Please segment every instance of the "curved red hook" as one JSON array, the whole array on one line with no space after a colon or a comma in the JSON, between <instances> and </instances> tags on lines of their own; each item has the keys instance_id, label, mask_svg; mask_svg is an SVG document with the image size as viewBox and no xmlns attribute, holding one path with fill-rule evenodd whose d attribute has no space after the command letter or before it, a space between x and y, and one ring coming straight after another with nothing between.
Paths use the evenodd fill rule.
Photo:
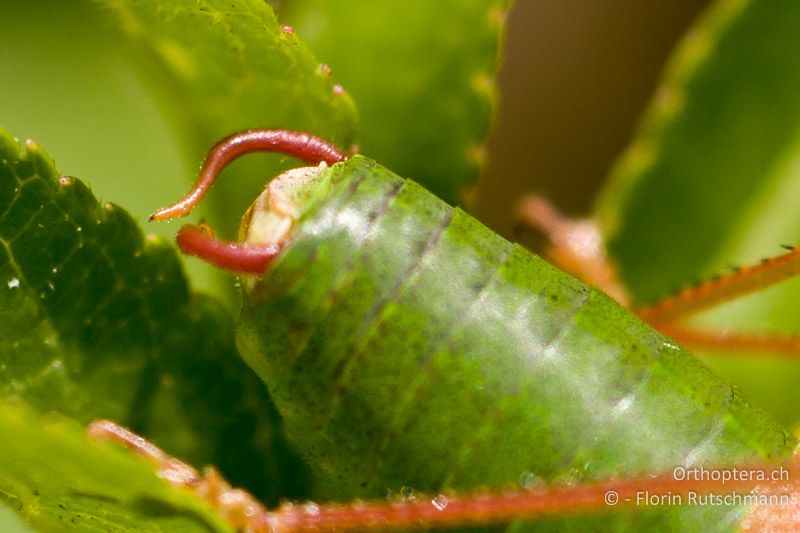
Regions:
<instances>
[{"instance_id":1,"label":"curved red hook","mask_svg":"<svg viewBox=\"0 0 800 533\"><path fill-rule=\"evenodd\" d=\"M324 161L330 165L345 160L345 155L330 143L306 133L276 129L255 129L234 134L222 140L211 148L201 168L198 179L188 193L178 202L158 210L150 216L150 221L165 220L188 215L210 189L217 177L227 165L236 159L250 152L276 152L295 157L308 163L316 165Z\"/></svg>"},{"instance_id":2,"label":"curved red hook","mask_svg":"<svg viewBox=\"0 0 800 533\"><path fill-rule=\"evenodd\" d=\"M332 164L345 160L346 156L332 144L306 133L277 129L255 129L234 134L222 140L211 148L202 166L198 179L186 195L178 202L158 210L150 216L150 221L165 220L188 215L209 190L222 170L234 160L248 153L257 151L282 153L299 159L311 164L327 163ZM262 273L271 260L280 252L280 245L253 246L219 240L209 232L194 226L185 226L178 233L177 242L182 251L228 270L256 274Z\"/></svg>"},{"instance_id":3,"label":"curved red hook","mask_svg":"<svg viewBox=\"0 0 800 533\"><path fill-rule=\"evenodd\" d=\"M279 244L272 244L261 246L251 246L239 243L220 240L198 226L186 225L179 230L176 239L179 247L184 253L198 257L210 263L228 270L253 274L261 274L273 258L280 252L281 248Z\"/></svg>"}]
</instances>

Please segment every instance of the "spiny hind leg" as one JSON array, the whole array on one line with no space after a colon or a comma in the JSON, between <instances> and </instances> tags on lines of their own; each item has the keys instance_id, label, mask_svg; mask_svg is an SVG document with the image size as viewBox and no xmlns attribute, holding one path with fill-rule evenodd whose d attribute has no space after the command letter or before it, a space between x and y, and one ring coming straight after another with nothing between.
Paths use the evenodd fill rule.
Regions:
<instances>
[{"instance_id":1,"label":"spiny hind leg","mask_svg":"<svg viewBox=\"0 0 800 533\"><path fill-rule=\"evenodd\" d=\"M797 478L798 468L796 461L789 461L779 466L774 464L750 464L749 469L785 473L777 485L747 477L724 481L700 478L683 480L676 480L673 472L622 479L601 480L584 485L556 485L548 487L494 491L482 491L414 498L409 500L338 503L319 505L313 503L299 504L285 503L273 512L266 511L246 492L232 488L211 468L202 477L190 466L170 456L142 437L110 421L101 420L91 424L88 431L95 438L114 441L150 459L159 469L159 473L173 485L193 490L214 507L236 530L251 533L289 533L335 531L348 532L379 530L414 530L437 526L454 527L467 527L505 524L523 518L533 519L556 516L568 516L576 512L608 512L608 505L631 506L637 495L645 491L655 494L724 493L731 491L756 490L760 493L780 492L794 494L797 490L784 481ZM752 531L765 522L772 508L763 508L748 516ZM791 530L797 525L795 515L784 513L780 521L770 520L771 525Z\"/></svg>"},{"instance_id":2,"label":"spiny hind leg","mask_svg":"<svg viewBox=\"0 0 800 533\"><path fill-rule=\"evenodd\" d=\"M766 354L775 353L800 356L800 338L796 335L772 333L766 334L697 329L683 326L681 321L697 313L761 290L788 279L800 273L800 247L794 247L784 254L763 260L757 264L740 268L735 271L684 289L674 295L666 297L652 304L635 309L636 314L667 335L688 346L718 351L734 351Z\"/></svg>"},{"instance_id":3,"label":"spiny hind leg","mask_svg":"<svg viewBox=\"0 0 800 533\"><path fill-rule=\"evenodd\" d=\"M214 507L226 521L238 530L251 531L267 531L265 524L269 524L271 515L254 497L245 491L234 488L212 467L206 467L202 475L189 465L167 454L152 443L126 428L108 420L98 420L91 423L87 430L88 434L97 439L113 441L147 458L156 466L158 475L175 487L184 487L193 491L202 499Z\"/></svg>"},{"instance_id":4,"label":"spiny hind leg","mask_svg":"<svg viewBox=\"0 0 800 533\"><path fill-rule=\"evenodd\" d=\"M793 247L786 253L763 260L757 264L740 268L735 271L684 289L678 293L636 310L638 315L653 325L674 323L701 311L761 290L800 274L800 247Z\"/></svg>"},{"instance_id":5,"label":"spiny hind leg","mask_svg":"<svg viewBox=\"0 0 800 533\"><path fill-rule=\"evenodd\" d=\"M800 355L800 337L788 335L746 333L695 329L680 325L681 321L696 313L763 289L800 273L800 247L794 247L784 254L766 259L755 265L740 268L733 272L682 290L676 294L662 299L650 305L633 309L640 317L667 335L685 345L713 350L782 353ZM603 290L627 307L630 307L627 293L607 252L603 238L595 224L588 219L576 220L564 216L546 200L534 195L527 195L520 203L517 211L519 223L525 228L534 229L544 234L551 243L546 252L553 263L578 278Z\"/></svg>"}]
</instances>

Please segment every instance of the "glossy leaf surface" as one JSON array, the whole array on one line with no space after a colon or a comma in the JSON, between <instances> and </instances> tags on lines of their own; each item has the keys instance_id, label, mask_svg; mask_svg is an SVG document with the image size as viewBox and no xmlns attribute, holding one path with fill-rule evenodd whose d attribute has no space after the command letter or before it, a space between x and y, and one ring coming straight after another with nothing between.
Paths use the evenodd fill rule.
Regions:
<instances>
[{"instance_id":1,"label":"glossy leaf surface","mask_svg":"<svg viewBox=\"0 0 800 533\"><path fill-rule=\"evenodd\" d=\"M74 421L54 416L43 416L23 405L4 402L0 407L0 447L3 451L3 459L0 463L0 502L37 531L92 531L131 530L152 532L175 531L198 532L218 532L233 531L208 506L189 491L175 489L156 475L154 466L141 458L110 444L92 441Z\"/></svg>"},{"instance_id":2,"label":"glossy leaf surface","mask_svg":"<svg viewBox=\"0 0 800 533\"><path fill-rule=\"evenodd\" d=\"M49 157L34 143L22 148L8 133L0 133L0 280L0 390L1 396L22 398L42 411L61 411L84 423L96 418L111 418L153 438L167 450L199 465L216 464L239 485L247 486L262 498L272 502L303 485L301 470L284 451L272 405L257 379L240 360L233 345L231 318L214 300L190 294L173 246L162 239L145 238L124 210L110 204L101 207L87 187L75 178L59 178Z\"/></svg>"}]
</instances>

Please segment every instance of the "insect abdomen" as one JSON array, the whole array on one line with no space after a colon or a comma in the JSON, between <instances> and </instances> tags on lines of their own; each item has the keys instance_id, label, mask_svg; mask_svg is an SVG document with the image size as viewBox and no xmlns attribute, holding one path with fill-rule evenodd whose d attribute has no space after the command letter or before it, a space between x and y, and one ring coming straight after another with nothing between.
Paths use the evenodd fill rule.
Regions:
<instances>
[{"instance_id":1,"label":"insect abdomen","mask_svg":"<svg viewBox=\"0 0 800 533\"><path fill-rule=\"evenodd\" d=\"M512 245L458 209L451 208L418 186L359 156L328 170L334 174L329 192L297 222L290 245L247 295L239 338L242 353L268 385L291 436L320 476L319 486L328 497L380 496L407 485L423 491L480 486L499 487L516 485L523 476L547 480L579 479L658 470L688 463L724 463L788 453L787 438L777 425L753 427L753 411L691 356L600 293L586 287L520 247Z\"/></svg>"}]
</instances>

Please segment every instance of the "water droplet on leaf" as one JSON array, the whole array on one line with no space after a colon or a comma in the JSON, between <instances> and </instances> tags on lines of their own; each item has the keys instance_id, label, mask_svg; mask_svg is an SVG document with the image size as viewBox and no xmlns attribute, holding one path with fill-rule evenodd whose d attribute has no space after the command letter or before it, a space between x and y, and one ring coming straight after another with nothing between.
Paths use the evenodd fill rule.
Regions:
<instances>
[{"instance_id":1,"label":"water droplet on leaf","mask_svg":"<svg viewBox=\"0 0 800 533\"><path fill-rule=\"evenodd\" d=\"M446 508L448 504L448 500L446 496L440 494L430 501L431 503L437 510L442 511Z\"/></svg>"}]
</instances>

